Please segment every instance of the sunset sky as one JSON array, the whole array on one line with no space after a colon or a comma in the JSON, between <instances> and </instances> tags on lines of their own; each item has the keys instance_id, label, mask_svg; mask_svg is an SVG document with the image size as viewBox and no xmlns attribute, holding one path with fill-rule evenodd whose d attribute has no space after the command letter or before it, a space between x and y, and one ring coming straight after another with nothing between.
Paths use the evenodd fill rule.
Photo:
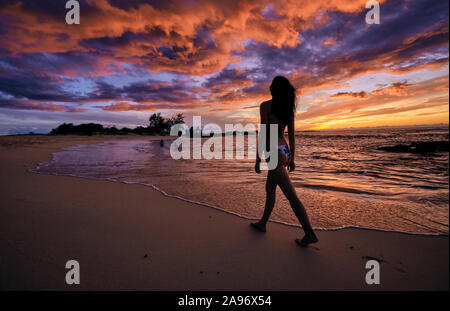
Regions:
<instances>
[{"instance_id":1,"label":"sunset sky","mask_svg":"<svg viewBox=\"0 0 450 311\"><path fill-rule=\"evenodd\" d=\"M148 118L154 111L169 116L183 111L189 124L193 115L201 115L204 123L257 123L259 118L258 107L261 102L270 98L269 85L274 75L286 75L298 90L298 111L295 122L297 130L402 125L449 123L449 5L447 0L396 0L380 1L380 24L365 24L366 1L328 0L232 1L218 0L184 1L90 0L80 1L81 25L68 25L65 21L65 0L0 0L0 134L38 132L46 132L63 122L81 123L90 122L129 127L148 124Z\"/></svg>"}]
</instances>

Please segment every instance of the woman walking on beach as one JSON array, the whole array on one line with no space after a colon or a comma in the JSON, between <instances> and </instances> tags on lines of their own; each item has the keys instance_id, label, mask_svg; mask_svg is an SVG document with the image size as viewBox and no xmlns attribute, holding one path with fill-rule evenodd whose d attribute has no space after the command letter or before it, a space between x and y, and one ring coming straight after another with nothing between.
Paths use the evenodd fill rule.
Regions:
<instances>
[{"instance_id":1,"label":"woman walking on beach","mask_svg":"<svg viewBox=\"0 0 450 311\"><path fill-rule=\"evenodd\" d=\"M273 99L263 102L260 106L260 112L261 124L267 125L274 124L278 124L278 164L276 168L268 171L266 186L266 200L264 212L260 221L256 223L251 223L252 227L262 232L266 232L266 226L275 203L276 186L279 186L288 200L306 235L301 239L295 241L302 246L318 242L318 240L312 228L305 209L298 197L289 177L286 167L292 172L295 168L294 156L295 154L295 139L294 128L296 104L296 91L287 78L281 76L277 76L273 79L270 90ZM255 172L260 173L260 158L258 154L255 166ZM284 136L286 127L288 128L289 146ZM270 141L268 130L266 140ZM267 142L266 146L270 146Z\"/></svg>"}]
</instances>

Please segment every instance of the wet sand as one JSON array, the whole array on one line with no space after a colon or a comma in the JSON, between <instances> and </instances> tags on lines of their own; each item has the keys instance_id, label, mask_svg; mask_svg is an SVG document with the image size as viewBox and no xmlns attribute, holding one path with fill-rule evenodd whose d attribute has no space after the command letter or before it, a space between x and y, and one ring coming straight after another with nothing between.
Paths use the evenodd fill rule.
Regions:
<instances>
[{"instance_id":1,"label":"wet sand","mask_svg":"<svg viewBox=\"0 0 450 311\"><path fill-rule=\"evenodd\" d=\"M149 187L107 181L38 174L27 172L38 163L50 161L53 153L71 145L101 142L107 140L143 138L140 136L55 136L0 136L0 181L2 189L0 199L0 290L51 289L80 290L289 290L448 290L448 236L426 236L358 229L347 229L335 231L318 231L319 244L304 249L295 244L295 238L301 237L300 229L273 223L268 225L266 234L255 232L249 226L250 221L210 208L167 197ZM367 285L365 281L365 262L376 257L381 263L381 285ZM68 286L65 282L65 263L72 258L80 262L81 269L81 284Z\"/></svg>"}]
</instances>

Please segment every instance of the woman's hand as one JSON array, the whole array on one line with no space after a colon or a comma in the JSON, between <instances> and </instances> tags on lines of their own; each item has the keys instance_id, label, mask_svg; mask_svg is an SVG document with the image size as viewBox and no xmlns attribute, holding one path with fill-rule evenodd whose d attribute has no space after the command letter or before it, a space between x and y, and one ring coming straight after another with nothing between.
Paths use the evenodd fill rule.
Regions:
<instances>
[{"instance_id":1,"label":"woman's hand","mask_svg":"<svg viewBox=\"0 0 450 311\"><path fill-rule=\"evenodd\" d=\"M256 161L255 165L254 169L255 167L255 172L259 174L261 173L260 164L261 162L260 161Z\"/></svg>"},{"instance_id":2,"label":"woman's hand","mask_svg":"<svg viewBox=\"0 0 450 311\"><path fill-rule=\"evenodd\" d=\"M288 165L288 169L290 173L291 172L295 170L295 163L293 157L292 157Z\"/></svg>"}]
</instances>

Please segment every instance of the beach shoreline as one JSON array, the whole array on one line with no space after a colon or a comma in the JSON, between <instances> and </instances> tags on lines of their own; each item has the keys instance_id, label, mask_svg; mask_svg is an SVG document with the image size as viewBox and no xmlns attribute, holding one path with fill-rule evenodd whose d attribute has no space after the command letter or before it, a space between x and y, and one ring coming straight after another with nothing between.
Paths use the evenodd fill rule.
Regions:
<instances>
[{"instance_id":1,"label":"beach shoreline","mask_svg":"<svg viewBox=\"0 0 450 311\"><path fill-rule=\"evenodd\" d=\"M169 197L147 186L66 176L36 174L28 171L39 163L51 161L53 153L72 145L98 143L110 140L135 139L161 139L157 137L132 135L122 136L57 136L26 135L0 137L1 177L2 191L0 213L0 290L48 289L75 290L141 289L146 290L401 290L448 290L448 236L431 236L353 228L318 232L320 243L305 250L295 245L294 240L302 235L299 228L273 223L269 224L267 235L254 233L248 225L250 221L219 210ZM381 261L381 285L367 285L365 281L365 264L371 257ZM81 285L70 286L65 283L65 262L71 259L79 260L81 268Z\"/></svg>"}]
</instances>

